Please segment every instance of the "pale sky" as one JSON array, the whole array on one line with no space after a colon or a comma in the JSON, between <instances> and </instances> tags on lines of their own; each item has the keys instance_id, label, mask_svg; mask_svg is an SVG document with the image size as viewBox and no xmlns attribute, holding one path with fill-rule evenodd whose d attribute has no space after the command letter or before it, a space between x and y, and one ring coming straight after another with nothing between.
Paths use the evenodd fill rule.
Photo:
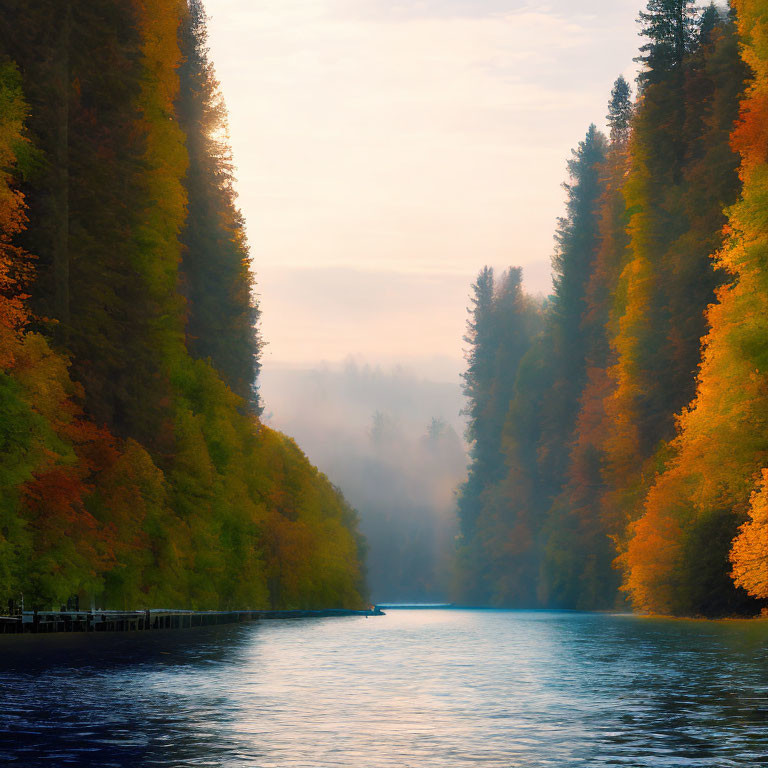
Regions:
<instances>
[{"instance_id":1,"label":"pale sky","mask_svg":"<svg viewBox=\"0 0 768 768\"><path fill-rule=\"evenodd\" d=\"M245 215L262 304L265 367L288 364L303 366L355 356L375 364L405 363L424 376L445 377L460 369L469 284L482 265L523 265L529 290L547 293L555 221L562 214L566 159L593 121L602 127L612 83L621 72L633 79L639 38L635 19L644 0L554 0L538 3L521 0L208 0L211 52L229 110L241 206Z\"/></svg>"}]
</instances>

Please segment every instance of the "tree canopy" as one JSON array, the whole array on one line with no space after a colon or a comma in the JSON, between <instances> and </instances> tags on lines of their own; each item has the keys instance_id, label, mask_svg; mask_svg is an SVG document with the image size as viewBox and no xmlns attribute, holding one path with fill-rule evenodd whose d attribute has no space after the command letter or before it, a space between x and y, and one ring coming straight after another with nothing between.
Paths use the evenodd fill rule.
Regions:
<instances>
[{"instance_id":1,"label":"tree canopy","mask_svg":"<svg viewBox=\"0 0 768 768\"><path fill-rule=\"evenodd\" d=\"M634 104L625 79L616 80L608 106L609 143L592 126L568 163L566 212L556 229L552 295L540 306L541 326L526 338L528 351L506 375L490 368L482 391L511 393L507 408L484 409L474 389L468 391L470 406L496 421L496 429L470 430L474 458L496 449L500 429L504 465L493 474L479 474L477 458L458 502L462 520L471 520L459 549L460 585L479 603L570 608L615 608L628 602L643 611L708 616L756 613L768 595L766 572L766 424L768 393L764 379L767 306L763 264L765 135L768 73L765 66L766 11L757 0L740 0L729 15L712 6L700 13L690 1L651 0L640 17L646 42L641 49L640 93ZM483 336L502 344L502 322L491 313Z\"/></svg>"},{"instance_id":2,"label":"tree canopy","mask_svg":"<svg viewBox=\"0 0 768 768\"><path fill-rule=\"evenodd\" d=\"M76 596L103 607L239 608L360 606L364 600L363 549L355 512L292 441L260 424L256 377L259 369L258 312L243 219L236 207L232 161L224 130L226 116L206 47L205 13L199 0L65 0L2 0L0 47L0 402L0 597L44 609Z\"/></svg>"}]
</instances>

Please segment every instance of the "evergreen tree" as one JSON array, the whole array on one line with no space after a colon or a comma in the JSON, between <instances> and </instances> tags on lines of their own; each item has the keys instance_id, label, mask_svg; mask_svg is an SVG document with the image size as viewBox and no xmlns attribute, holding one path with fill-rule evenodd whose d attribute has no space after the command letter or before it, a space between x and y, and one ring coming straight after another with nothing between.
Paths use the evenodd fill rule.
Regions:
<instances>
[{"instance_id":1,"label":"evergreen tree","mask_svg":"<svg viewBox=\"0 0 768 768\"><path fill-rule=\"evenodd\" d=\"M622 74L616 81L612 90L607 119L610 130L611 144L625 144L629 137L633 112L633 106L631 98L631 87Z\"/></svg>"},{"instance_id":2,"label":"evergreen tree","mask_svg":"<svg viewBox=\"0 0 768 768\"><path fill-rule=\"evenodd\" d=\"M556 251L552 261L554 290L548 313L548 336L553 376L540 449L544 474L551 479L553 494L565 478L569 442L578 408L578 400L585 383L585 347L580 323L586 311L587 287L598 245L599 226L598 205L602 190L601 175L607 149L605 137L592 125L568 162L569 181L563 185L567 192L566 216L559 220L556 235Z\"/></svg>"},{"instance_id":3,"label":"evergreen tree","mask_svg":"<svg viewBox=\"0 0 768 768\"><path fill-rule=\"evenodd\" d=\"M713 1L703 11L699 20L699 39L702 44L706 44L710 42L714 31L721 25L723 20L721 13Z\"/></svg>"},{"instance_id":4,"label":"evergreen tree","mask_svg":"<svg viewBox=\"0 0 768 768\"><path fill-rule=\"evenodd\" d=\"M628 167L627 144L632 109L629 99L629 86L620 78L611 95L609 113L619 118L600 171L601 192L596 211L597 227L595 250L584 295L584 313L580 319L579 330L584 357L584 382L578 397L578 411L568 445L567 469L562 489L552 505L548 518L544 556L546 565L539 598L550 604L579 608L590 607L610 608L616 605L619 580L612 566L614 550L610 536L615 536L617 531L611 520L602 513L600 501L605 491L603 472L605 458L604 437L609 426L604 402L611 390L610 369L614 361L609 339L611 312L619 276L626 260L629 241L626 229L629 219L622 191Z\"/></svg>"},{"instance_id":5,"label":"evergreen tree","mask_svg":"<svg viewBox=\"0 0 768 768\"><path fill-rule=\"evenodd\" d=\"M494 464L499 446L495 445L491 435L492 427L489 423L489 409L493 379L496 348L496 331L493 320L493 307L495 287L494 272L491 267L484 267L472 287L471 305L468 311L467 333L463 340L470 346L466 351L467 369L463 376L464 384L463 389L468 402L464 412L467 417L466 438L472 446L472 466L468 480L463 490L460 505L460 519L463 533L467 538L471 537L478 512L477 508L479 491L485 483L487 467Z\"/></svg>"},{"instance_id":6,"label":"evergreen tree","mask_svg":"<svg viewBox=\"0 0 768 768\"><path fill-rule=\"evenodd\" d=\"M175 266L170 271L149 263L152 227L142 228L155 201L148 196L148 146L152 141L148 112L141 98L166 70L148 71L142 52L141 14L138 4L117 0L52 2L35 0L7 11L18 24L7 39L10 55L18 61L31 108L29 130L42 159L24 187L33 225L20 240L37 258L36 280L30 305L41 320L54 320L53 337L61 349L72 355L74 376L85 388L87 413L119 434L168 450L170 386L161 348L181 309L175 297ZM162 119L177 130L171 114ZM179 147L166 146L168 156Z\"/></svg>"},{"instance_id":7,"label":"evergreen tree","mask_svg":"<svg viewBox=\"0 0 768 768\"><path fill-rule=\"evenodd\" d=\"M474 285L466 340L470 347L467 353L468 368L464 375L465 391L468 401L466 412L469 418L467 437L471 443L469 477L459 491L458 506L462 540L462 560L465 564L464 582L459 589L467 600L484 602L497 602L504 599L498 595L498 581L505 574L507 560L496 547L504 548L504 538L493 539L492 530L501 537L511 524L500 496L505 490L498 488L507 474L504 447L504 430L521 363L540 329L540 316L536 306L522 292L522 269L508 269L496 285L492 268L485 267Z\"/></svg>"},{"instance_id":8,"label":"evergreen tree","mask_svg":"<svg viewBox=\"0 0 768 768\"><path fill-rule=\"evenodd\" d=\"M226 110L209 56L207 44L206 16L201 0L191 0L182 28L181 37L184 60L180 71L181 85L178 107L182 126L186 132L189 168L185 182L188 198L188 218L182 235L183 249L182 271L187 302L187 346L194 356L210 360L231 388L257 412L260 408L256 381L258 373L260 344L256 327L258 315L243 218L236 206L231 152L226 139Z\"/></svg>"},{"instance_id":9,"label":"evergreen tree","mask_svg":"<svg viewBox=\"0 0 768 768\"><path fill-rule=\"evenodd\" d=\"M642 86L663 80L668 73L681 65L686 55L692 48L696 39L696 27L697 11L693 0L649 0L646 11L640 12L639 21L643 27L641 33L649 41L640 48L641 55L635 60L645 65L638 78Z\"/></svg>"},{"instance_id":10,"label":"evergreen tree","mask_svg":"<svg viewBox=\"0 0 768 768\"><path fill-rule=\"evenodd\" d=\"M573 606L575 602L578 538L568 536L570 512L569 505L556 504L550 508L567 479L569 461L581 395L587 384L587 360L589 341L583 330L582 321L586 313L589 282L598 250L600 230L599 203L604 191L603 178L607 147L605 137L592 125L568 163L569 182L564 185L567 191L566 216L560 219L556 234L557 249L553 261L554 294L548 312L547 352L551 360L549 367L551 379L546 395L546 406L541 416L541 439L537 449L540 473L548 495L547 507L540 512L545 537L549 542L544 555L539 595L545 604Z\"/></svg>"},{"instance_id":11,"label":"evergreen tree","mask_svg":"<svg viewBox=\"0 0 768 768\"><path fill-rule=\"evenodd\" d=\"M724 219L722 209L736 198L738 187L735 158L729 146L728 133L736 114L743 73L736 48L726 29L709 45L696 49L672 77L647 87L633 125L633 136L629 146L630 167L623 192L632 215L629 222L631 257L623 270L617 293L622 302L617 306L612 343L617 360L612 373L616 387L608 402L613 427L607 443L611 445L608 473L619 472L610 482L612 487L627 488L634 486L639 495L642 487L622 474L633 466L636 474L663 441L674 435L674 416L693 396L701 335L705 332L704 312L718 284L709 255L719 246ZM631 494L626 499L634 507L639 500ZM617 506L612 497L608 506Z\"/></svg>"}]
</instances>

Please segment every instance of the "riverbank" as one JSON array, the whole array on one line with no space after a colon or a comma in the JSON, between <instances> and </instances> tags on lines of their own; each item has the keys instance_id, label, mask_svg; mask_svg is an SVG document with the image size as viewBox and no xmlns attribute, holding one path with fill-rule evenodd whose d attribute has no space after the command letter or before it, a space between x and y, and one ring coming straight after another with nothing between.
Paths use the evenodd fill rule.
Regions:
<instances>
[{"instance_id":1,"label":"riverbank","mask_svg":"<svg viewBox=\"0 0 768 768\"><path fill-rule=\"evenodd\" d=\"M85 633L100 632L136 632L189 629L199 627L233 624L263 620L360 616L383 616L383 611L377 606L364 610L337 609L309 610L197 611L159 609L134 611L24 611L14 616L0 616L0 635L20 636L34 634Z\"/></svg>"}]
</instances>

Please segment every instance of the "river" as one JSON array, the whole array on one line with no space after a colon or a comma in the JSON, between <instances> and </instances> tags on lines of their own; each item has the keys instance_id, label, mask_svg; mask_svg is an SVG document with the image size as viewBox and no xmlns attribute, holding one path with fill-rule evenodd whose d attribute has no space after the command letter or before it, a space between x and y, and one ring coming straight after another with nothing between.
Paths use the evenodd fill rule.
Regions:
<instances>
[{"instance_id":1,"label":"river","mask_svg":"<svg viewBox=\"0 0 768 768\"><path fill-rule=\"evenodd\" d=\"M228 627L141 635L44 637L3 639L0 649L0 766L213 766L266 768L413 767L561 768L619 766L666 768L768 765L768 622L697 622L585 613L446 610L391 610L386 617L272 621Z\"/></svg>"}]
</instances>

